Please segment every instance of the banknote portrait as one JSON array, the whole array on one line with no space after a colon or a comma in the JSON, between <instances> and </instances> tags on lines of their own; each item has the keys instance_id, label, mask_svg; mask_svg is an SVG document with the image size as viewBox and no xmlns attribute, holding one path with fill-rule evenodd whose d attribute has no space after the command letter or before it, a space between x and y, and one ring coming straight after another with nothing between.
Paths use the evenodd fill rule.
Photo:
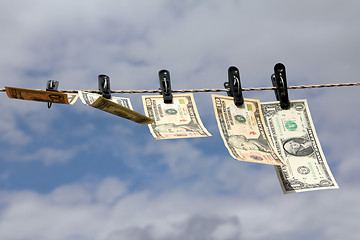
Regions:
<instances>
[{"instance_id":1,"label":"banknote portrait","mask_svg":"<svg viewBox=\"0 0 360 240\"><path fill-rule=\"evenodd\" d=\"M269 152L273 151L271 149L266 142L260 139L248 139L243 135L232 135L228 137L228 144L238 149L243 150L249 151L250 150L256 150L264 152Z\"/></svg>"},{"instance_id":2,"label":"banknote portrait","mask_svg":"<svg viewBox=\"0 0 360 240\"><path fill-rule=\"evenodd\" d=\"M314 152L314 150L310 141L304 138L291 138L287 140L286 140L283 145L284 150L289 154L295 156L305 156L309 155Z\"/></svg>"},{"instance_id":3,"label":"banknote portrait","mask_svg":"<svg viewBox=\"0 0 360 240\"><path fill-rule=\"evenodd\" d=\"M181 133L187 133L203 131L196 125L191 123L187 124L177 125L173 123L162 123L164 124L160 124L154 127L154 132L157 132L160 136L164 137L166 137L162 135Z\"/></svg>"}]
</instances>

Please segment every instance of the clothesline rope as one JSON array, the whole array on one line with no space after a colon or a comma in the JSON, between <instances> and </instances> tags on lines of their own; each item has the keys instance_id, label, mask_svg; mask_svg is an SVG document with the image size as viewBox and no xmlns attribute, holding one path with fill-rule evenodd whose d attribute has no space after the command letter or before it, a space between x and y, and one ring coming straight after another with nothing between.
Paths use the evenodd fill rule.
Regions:
<instances>
[{"instance_id":1,"label":"clothesline rope","mask_svg":"<svg viewBox=\"0 0 360 240\"><path fill-rule=\"evenodd\" d=\"M346 83L328 84L310 85L288 86L288 89L299 89L316 88L335 87L356 86L360 86L360 82L357 82L353 83ZM196 92L226 92L230 90L228 89L184 89L180 90L173 90L171 91L175 93ZM129 94L136 93L161 93L161 90L111 90L111 93L131 93ZM274 90L277 88L273 87L260 87L256 88L242 88L242 91L257 91L270 90ZM59 92L66 93L76 93L80 90L59 90ZM100 91L96 90L81 90L82 91L94 93L100 93ZM1 88L0 92L5 92L5 88Z\"/></svg>"}]
</instances>

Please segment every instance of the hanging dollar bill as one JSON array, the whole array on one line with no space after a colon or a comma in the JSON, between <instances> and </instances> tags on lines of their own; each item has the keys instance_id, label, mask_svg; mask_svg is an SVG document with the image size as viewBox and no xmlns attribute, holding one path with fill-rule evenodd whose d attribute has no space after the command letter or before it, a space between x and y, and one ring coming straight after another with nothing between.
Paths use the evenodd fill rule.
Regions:
<instances>
[{"instance_id":1,"label":"hanging dollar bill","mask_svg":"<svg viewBox=\"0 0 360 240\"><path fill-rule=\"evenodd\" d=\"M212 136L207 130L206 130L201 121L194 101L193 94L177 94L173 95L173 104L165 104L162 95L158 95L142 96L145 114L155 120L149 127L150 131L155 139L170 139L179 138L202 137Z\"/></svg>"},{"instance_id":2,"label":"hanging dollar bill","mask_svg":"<svg viewBox=\"0 0 360 240\"><path fill-rule=\"evenodd\" d=\"M18 99L35 101L44 102L58 103L63 104L74 104L78 98L78 94L60 93L61 92L38 90L28 89L9 87L5 87L6 92L9 98L13 98Z\"/></svg>"},{"instance_id":3,"label":"hanging dollar bill","mask_svg":"<svg viewBox=\"0 0 360 240\"><path fill-rule=\"evenodd\" d=\"M261 103L265 121L269 129L270 134L276 148L279 153L285 161L288 166L275 166L276 171L284 193L288 193L338 188L337 184L331 173L322 150L317 136L315 130L306 100L296 100L291 102L290 110L282 110L278 102Z\"/></svg>"},{"instance_id":4,"label":"hanging dollar bill","mask_svg":"<svg viewBox=\"0 0 360 240\"><path fill-rule=\"evenodd\" d=\"M132 110L133 109L129 98L115 97L111 97L111 99L107 99L98 94L80 91L79 92L80 99L83 103L90 106L104 111L113 114L127 119L144 125L149 124L155 120L150 118Z\"/></svg>"},{"instance_id":5,"label":"hanging dollar bill","mask_svg":"<svg viewBox=\"0 0 360 240\"><path fill-rule=\"evenodd\" d=\"M215 114L219 129L225 145L232 157L238 160L259 163L277 165L285 165L282 161L273 146L267 132L263 119L261 110L260 101L255 99L244 99L245 101L241 107L237 107L234 103L234 98L220 95L212 95Z\"/></svg>"}]
</instances>

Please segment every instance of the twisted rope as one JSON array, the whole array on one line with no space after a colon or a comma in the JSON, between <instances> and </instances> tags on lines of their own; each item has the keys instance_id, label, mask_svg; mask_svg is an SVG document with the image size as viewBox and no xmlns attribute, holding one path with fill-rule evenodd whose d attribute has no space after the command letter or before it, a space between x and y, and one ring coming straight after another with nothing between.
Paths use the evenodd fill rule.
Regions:
<instances>
[{"instance_id":1,"label":"twisted rope","mask_svg":"<svg viewBox=\"0 0 360 240\"><path fill-rule=\"evenodd\" d=\"M360 82L357 82L353 83L346 83L328 84L310 85L288 86L288 89L299 89L318 88L335 87L356 86L360 86ZM230 90L228 89L183 89L181 90L172 90L172 92L176 93L180 93L193 92L191 93L200 92L227 92ZM112 90L111 93L130 93L128 94L137 93L161 93L161 90ZM274 90L277 88L273 87L260 87L256 88L242 88L242 91L257 91L270 90ZM59 90L59 92L66 93L78 93L79 90ZM80 90L83 91L93 93L100 93L100 91L96 90ZM5 88L1 88L0 92L5 92Z\"/></svg>"}]
</instances>

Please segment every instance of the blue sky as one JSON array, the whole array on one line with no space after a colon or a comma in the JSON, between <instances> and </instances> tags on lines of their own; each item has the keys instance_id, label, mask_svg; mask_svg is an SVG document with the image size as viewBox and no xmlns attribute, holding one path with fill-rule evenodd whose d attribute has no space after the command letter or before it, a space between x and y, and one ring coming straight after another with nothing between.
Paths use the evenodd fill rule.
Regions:
<instances>
[{"instance_id":1,"label":"blue sky","mask_svg":"<svg viewBox=\"0 0 360 240\"><path fill-rule=\"evenodd\" d=\"M165 140L154 140L147 127L86 106L79 101L73 106L54 104L49 111L46 104L10 99L4 93L0 93L0 233L0 239L110 240L119 239L149 240L158 239L227 239L355 239L360 233L358 226L360 208L357 200L360 196L359 131L359 87L345 87L299 90L289 90L290 99L307 99L317 132L329 165L341 189L284 195L272 166L242 162L232 159L225 148L218 130L209 93L198 93L194 95L201 118L212 137L195 139ZM196 0L176 1L164 0L106 1L19 1L0 1L0 28L2 32L0 53L1 89L5 86L39 89L45 89L47 79L59 80L59 89L97 89L97 75L104 74L110 75L111 89L159 89L158 70L165 69L170 71L173 89L223 88L229 66L234 65L240 69L242 87L271 87L270 76L276 63L281 61L287 67L288 85L302 85L359 81L358 70L360 63L359 33L358 28L360 3L356 1L235 1ZM244 97L259 99L264 102L276 100L273 91L244 92ZM113 94L131 98L134 110L143 113L141 94Z\"/></svg>"}]
</instances>

